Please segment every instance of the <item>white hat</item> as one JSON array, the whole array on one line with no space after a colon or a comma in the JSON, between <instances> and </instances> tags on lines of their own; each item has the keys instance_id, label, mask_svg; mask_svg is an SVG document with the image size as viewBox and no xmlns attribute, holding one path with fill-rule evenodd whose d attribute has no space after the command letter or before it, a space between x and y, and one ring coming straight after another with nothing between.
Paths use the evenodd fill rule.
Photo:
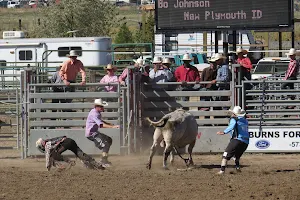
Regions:
<instances>
[{"instance_id":1,"label":"white hat","mask_svg":"<svg viewBox=\"0 0 300 200\"><path fill-rule=\"evenodd\" d=\"M185 61L191 61L191 59L189 55L190 54L184 54L182 59L180 60Z\"/></svg>"},{"instance_id":2,"label":"white hat","mask_svg":"<svg viewBox=\"0 0 300 200\"><path fill-rule=\"evenodd\" d=\"M154 57L153 62L151 63L155 64L159 64L163 62L162 61L161 57Z\"/></svg>"},{"instance_id":3,"label":"white hat","mask_svg":"<svg viewBox=\"0 0 300 200\"><path fill-rule=\"evenodd\" d=\"M108 64L105 69L107 70L110 69L116 70L116 66L111 65L113 64Z\"/></svg>"},{"instance_id":4,"label":"white hat","mask_svg":"<svg viewBox=\"0 0 300 200\"><path fill-rule=\"evenodd\" d=\"M75 50L71 50L69 53L68 55L67 53L67 57L78 57L79 56L76 52Z\"/></svg>"},{"instance_id":5,"label":"white hat","mask_svg":"<svg viewBox=\"0 0 300 200\"><path fill-rule=\"evenodd\" d=\"M136 59L138 60L132 60L140 66L144 65L144 60L141 58Z\"/></svg>"},{"instance_id":6,"label":"white hat","mask_svg":"<svg viewBox=\"0 0 300 200\"><path fill-rule=\"evenodd\" d=\"M36 147L41 147L42 145L43 140L44 139L40 138L36 141Z\"/></svg>"},{"instance_id":7,"label":"white hat","mask_svg":"<svg viewBox=\"0 0 300 200\"><path fill-rule=\"evenodd\" d=\"M164 58L162 63L165 64L171 64L171 62L169 58Z\"/></svg>"},{"instance_id":8,"label":"white hat","mask_svg":"<svg viewBox=\"0 0 300 200\"><path fill-rule=\"evenodd\" d=\"M296 55L296 49L292 48L291 48L288 53L286 53L287 56Z\"/></svg>"},{"instance_id":9,"label":"white hat","mask_svg":"<svg viewBox=\"0 0 300 200\"><path fill-rule=\"evenodd\" d=\"M246 114L245 110L243 110L240 106L236 106L231 110L228 111L237 116L239 116L244 117Z\"/></svg>"},{"instance_id":10,"label":"white hat","mask_svg":"<svg viewBox=\"0 0 300 200\"><path fill-rule=\"evenodd\" d=\"M94 104L100 106L106 106L109 104L107 102L102 100L103 99L95 99Z\"/></svg>"},{"instance_id":11,"label":"white hat","mask_svg":"<svg viewBox=\"0 0 300 200\"><path fill-rule=\"evenodd\" d=\"M236 55L238 55L240 53L247 54L249 52L247 50L240 48L239 47L236 51Z\"/></svg>"},{"instance_id":12,"label":"white hat","mask_svg":"<svg viewBox=\"0 0 300 200\"><path fill-rule=\"evenodd\" d=\"M224 54L219 53L215 53L217 54L213 55L209 61L210 62L214 62L220 59L225 59L226 57L222 55Z\"/></svg>"},{"instance_id":13,"label":"white hat","mask_svg":"<svg viewBox=\"0 0 300 200\"><path fill-rule=\"evenodd\" d=\"M205 68L210 67L210 64L206 63L203 63L199 64L195 64L195 66L198 70L199 71L203 71Z\"/></svg>"}]
</instances>

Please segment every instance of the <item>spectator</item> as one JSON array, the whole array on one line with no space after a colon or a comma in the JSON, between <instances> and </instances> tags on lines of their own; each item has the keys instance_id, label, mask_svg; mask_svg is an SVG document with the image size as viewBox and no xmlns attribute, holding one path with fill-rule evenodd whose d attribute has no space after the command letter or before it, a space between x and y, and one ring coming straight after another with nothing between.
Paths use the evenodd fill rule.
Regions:
<instances>
[{"instance_id":1,"label":"spectator","mask_svg":"<svg viewBox=\"0 0 300 200\"><path fill-rule=\"evenodd\" d=\"M209 60L210 64L210 66L204 69L202 73L201 74L201 82L203 82L212 81L216 79L217 75L217 65L215 61L213 60ZM210 90L216 90L218 89L216 85L214 84L202 84L203 88L201 90L205 91ZM212 99L212 97L210 96L202 96L204 97L200 97L200 101L211 101ZM206 111L210 109L209 107L204 107L206 108L201 108L201 110L205 110Z\"/></svg>"},{"instance_id":2,"label":"spectator","mask_svg":"<svg viewBox=\"0 0 300 200\"><path fill-rule=\"evenodd\" d=\"M128 68L126 68L126 70L125 68L119 78L119 81L121 85L125 86L126 84L127 79L128 75ZM145 61L141 58L137 58L139 59L133 61L135 62L134 66L136 70L136 71L140 71L140 70L145 68L143 68L144 62Z\"/></svg>"},{"instance_id":3,"label":"spectator","mask_svg":"<svg viewBox=\"0 0 300 200\"><path fill-rule=\"evenodd\" d=\"M178 82L182 82L183 85L182 86L179 90L185 91L183 90L185 90L189 91L194 90L193 87L195 85L188 85L185 83L190 82L199 82L200 80L199 72L198 72L197 68L191 65L190 66L191 59L189 56L189 54L184 54L182 59L183 63L183 65L179 66L175 71L175 77L177 81Z\"/></svg>"},{"instance_id":4,"label":"spectator","mask_svg":"<svg viewBox=\"0 0 300 200\"><path fill-rule=\"evenodd\" d=\"M296 49L293 48L292 47L286 55L290 57L290 60L288 68L285 74L284 80L297 80L297 78L299 71L299 64L300 66L299 60L296 60ZM294 89L294 84L293 82L291 83L285 83L282 85L282 89ZM294 100L296 96L292 95L287 96L292 100ZM290 109L292 109L296 107L294 106L288 106L285 108ZM286 115L285 116L286 118Z\"/></svg>"},{"instance_id":5,"label":"spectator","mask_svg":"<svg viewBox=\"0 0 300 200\"><path fill-rule=\"evenodd\" d=\"M106 74L100 81L100 83L118 83L118 77L113 73L116 71L116 67L111 65L112 64L108 64L106 68L105 68L107 72L107 76ZM105 86L104 91L109 92L117 92L117 87L116 85L114 86Z\"/></svg>"},{"instance_id":6,"label":"spectator","mask_svg":"<svg viewBox=\"0 0 300 200\"><path fill-rule=\"evenodd\" d=\"M161 57L154 57L153 64L153 69L150 71L149 76L150 79L152 83L157 83L161 82L161 83L170 81L173 76L173 75L170 70L166 65L162 65L162 62ZM158 89L161 88L161 89L169 87L167 85L163 86L164 85L152 85L152 88Z\"/></svg>"},{"instance_id":7,"label":"spectator","mask_svg":"<svg viewBox=\"0 0 300 200\"><path fill-rule=\"evenodd\" d=\"M163 66L165 66L171 71L172 75L172 78L168 81L171 82L176 82L176 79L174 75L174 71L171 67L171 63L172 64L169 58L164 58L162 62ZM168 88L168 90L176 90L177 86L175 85L169 85Z\"/></svg>"},{"instance_id":8,"label":"spectator","mask_svg":"<svg viewBox=\"0 0 300 200\"><path fill-rule=\"evenodd\" d=\"M252 65L251 61L248 57L244 56L248 53L248 51L241 48L238 48L236 52L236 53L238 57L236 61L236 63L241 65L241 69L240 70L242 80L251 80L251 75ZM246 84L246 89L248 90L252 89L252 85L250 84Z\"/></svg>"}]
</instances>

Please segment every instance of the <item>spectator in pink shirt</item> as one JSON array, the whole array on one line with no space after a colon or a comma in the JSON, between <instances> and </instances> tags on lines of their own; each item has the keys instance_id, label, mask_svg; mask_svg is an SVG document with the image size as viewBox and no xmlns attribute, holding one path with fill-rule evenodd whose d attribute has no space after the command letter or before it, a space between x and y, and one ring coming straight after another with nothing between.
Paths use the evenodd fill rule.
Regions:
<instances>
[{"instance_id":1,"label":"spectator in pink shirt","mask_svg":"<svg viewBox=\"0 0 300 200\"><path fill-rule=\"evenodd\" d=\"M116 67L111 65L112 64L108 64L106 68L107 73L108 74L104 76L100 81L100 83L118 83L118 77L113 73L116 71ZM117 87L116 85L114 86L105 86L105 89L103 89L107 92L115 92L117 91Z\"/></svg>"}]
</instances>

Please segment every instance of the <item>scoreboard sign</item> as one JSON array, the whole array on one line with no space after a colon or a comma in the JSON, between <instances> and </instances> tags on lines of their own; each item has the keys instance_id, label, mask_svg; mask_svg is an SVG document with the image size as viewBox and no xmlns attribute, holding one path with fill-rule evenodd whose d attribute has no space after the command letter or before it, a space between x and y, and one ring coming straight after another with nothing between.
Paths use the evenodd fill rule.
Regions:
<instances>
[{"instance_id":1,"label":"scoreboard sign","mask_svg":"<svg viewBox=\"0 0 300 200\"><path fill-rule=\"evenodd\" d=\"M206 30L229 29L233 30L252 29L279 28L286 28L292 26L293 22L293 11L292 0L197 0L156 0L155 6L156 20L156 27L157 31L188 30Z\"/></svg>"}]
</instances>

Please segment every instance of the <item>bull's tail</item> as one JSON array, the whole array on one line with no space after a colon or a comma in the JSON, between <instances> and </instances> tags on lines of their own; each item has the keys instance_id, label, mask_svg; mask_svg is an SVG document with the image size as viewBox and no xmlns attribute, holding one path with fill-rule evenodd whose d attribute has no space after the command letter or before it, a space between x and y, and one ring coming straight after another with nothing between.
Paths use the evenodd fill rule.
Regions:
<instances>
[{"instance_id":1,"label":"bull's tail","mask_svg":"<svg viewBox=\"0 0 300 200\"><path fill-rule=\"evenodd\" d=\"M155 122L149 119L151 118L147 117L144 119L150 123L150 125L157 127L163 127L166 123L168 119L164 118L160 119L159 121Z\"/></svg>"}]
</instances>

